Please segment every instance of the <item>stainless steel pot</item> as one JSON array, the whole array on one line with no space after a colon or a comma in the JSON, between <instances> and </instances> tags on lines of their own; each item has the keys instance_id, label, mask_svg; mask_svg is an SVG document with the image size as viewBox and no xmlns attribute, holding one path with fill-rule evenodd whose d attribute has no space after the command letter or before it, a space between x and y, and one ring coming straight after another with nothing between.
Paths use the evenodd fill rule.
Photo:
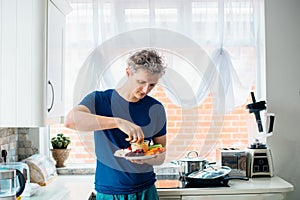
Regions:
<instances>
[{"instance_id":1,"label":"stainless steel pot","mask_svg":"<svg viewBox=\"0 0 300 200\"><path fill-rule=\"evenodd\" d=\"M180 167L179 172L180 176L183 176L192 172L205 169L205 166L210 163L209 162L201 157L199 156L197 151L191 151L186 154L185 158L182 159L178 161L173 162L173 163L177 163Z\"/></svg>"}]
</instances>

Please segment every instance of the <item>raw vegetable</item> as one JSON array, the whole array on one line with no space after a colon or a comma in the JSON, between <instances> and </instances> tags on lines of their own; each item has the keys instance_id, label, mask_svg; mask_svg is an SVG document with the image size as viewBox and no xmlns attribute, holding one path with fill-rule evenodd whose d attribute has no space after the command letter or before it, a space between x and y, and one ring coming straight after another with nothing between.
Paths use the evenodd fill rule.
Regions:
<instances>
[{"instance_id":1,"label":"raw vegetable","mask_svg":"<svg viewBox=\"0 0 300 200\"><path fill-rule=\"evenodd\" d=\"M154 144L156 145L151 145L148 147L148 151L152 149L152 148L163 147L161 144Z\"/></svg>"},{"instance_id":2,"label":"raw vegetable","mask_svg":"<svg viewBox=\"0 0 300 200\"><path fill-rule=\"evenodd\" d=\"M156 145L155 147L149 148L147 152L145 152L145 156L150 155L155 155L165 152L165 148L163 147L161 146L163 145Z\"/></svg>"}]
</instances>

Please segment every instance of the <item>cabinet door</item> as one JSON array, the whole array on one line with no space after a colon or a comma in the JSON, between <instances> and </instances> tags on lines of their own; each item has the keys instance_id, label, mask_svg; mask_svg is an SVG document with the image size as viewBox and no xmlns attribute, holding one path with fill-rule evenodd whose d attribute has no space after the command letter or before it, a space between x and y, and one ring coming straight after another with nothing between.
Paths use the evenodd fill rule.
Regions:
<instances>
[{"instance_id":1,"label":"cabinet door","mask_svg":"<svg viewBox=\"0 0 300 200\"><path fill-rule=\"evenodd\" d=\"M162 200L181 200L181 196L160 196L159 199Z\"/></svg>"},{"instance_id":2,"label":"cabinet door","mask_svg":"<svg viewBox=\"0 0 300 200\"><path fill-rule=\"evenodd\" d=\"M60 117L64 115L64 65L65 59L64 61L65 39L65 15L49 0L48 11L48 54L47 77L48 77L47 84L48 84L47 89L47 104L48 118L55 118Z\"/></svg>"},{"instance_id":3,"label":"cabinet door","mask_svg":"<svg viewBox=\"0 0 300 200\"><path fill-rule=\"evenodd\" d=\"M235 194L229 195L217 195L199 196L182 196L182 200L199 200L197 199L204 200L244 200L254 200L252 199L259 200L283 200L285 199L285 195L280 193L272 194L239 194L233 195Z\"/></svg>"},{"instance_id":4,"label":"cabinet door","mask_svg":"<svg viewBox=\"0 0 300 200\"><path fill-rule=\"evenodd\" d=\"M46 22L45 12L47 4L43 1L21 0L10 0L8 1L1 1L0 6L0 95L0 127L34 127L43 126L46 114L45 107L46 102L45 98L46 60L46 53L45 49L46 45L45 20Z\"/></svg>"}]
</instances>

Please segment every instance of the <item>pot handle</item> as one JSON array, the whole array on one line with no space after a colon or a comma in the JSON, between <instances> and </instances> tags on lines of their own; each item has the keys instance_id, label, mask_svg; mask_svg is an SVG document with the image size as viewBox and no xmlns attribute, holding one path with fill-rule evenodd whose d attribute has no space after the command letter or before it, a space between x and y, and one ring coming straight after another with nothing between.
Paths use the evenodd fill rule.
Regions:
<instances>
[{"instance_id":1,"label":"pot handle","mask_svg":"<svg viewBox=\"0 0 300 200\"><path fill-rule=\"evenodd\" d=\"M22 194L25 188L26 181L24 176L21 172L20 170L16 169L15 168L16 172L17 177L16 175L17 179L18 177L20 187L17 192L16 195L18 197Z\"/></svg>"},{"instance_id":2,"label":"pot handle","mask_svg":"<svg viewBox=\"0 0 300 200\"><path fill-rule=\"evenodd\" d=\"M186 158L191 158L190 155L191 153L195 153L197 158L198 156L199 158L198 152L196 151L189 151L186 156Z\"/></svg>"},{"instance_id":3,"label":"pot handle","mask_svg":"<svg viewBox=\"0 0 300 200\"><path fill-rule=\"evenodd\" d=\"M225 176L223 180L231 180L235 179L238 180L242 180L249 181L249 178L248 177L238 176Z\"/></svg>"}]
</instances>

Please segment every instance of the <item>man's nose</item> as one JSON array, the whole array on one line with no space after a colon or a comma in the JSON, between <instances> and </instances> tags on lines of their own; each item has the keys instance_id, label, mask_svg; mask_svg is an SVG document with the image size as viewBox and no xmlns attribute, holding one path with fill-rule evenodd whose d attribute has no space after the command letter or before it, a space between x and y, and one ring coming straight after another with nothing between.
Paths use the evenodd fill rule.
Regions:
<instances>
[{"instance_id":1,"label":"man's nose","mask_svg":"<svg viewBox=\"0 0 300 200\"><path fill-rule=\"evenodd\" d=\"M144 85L142 90L144 93L148 93L149 89L149 84L145 84L145 87Z\"/></svg>"}]
</instances>

